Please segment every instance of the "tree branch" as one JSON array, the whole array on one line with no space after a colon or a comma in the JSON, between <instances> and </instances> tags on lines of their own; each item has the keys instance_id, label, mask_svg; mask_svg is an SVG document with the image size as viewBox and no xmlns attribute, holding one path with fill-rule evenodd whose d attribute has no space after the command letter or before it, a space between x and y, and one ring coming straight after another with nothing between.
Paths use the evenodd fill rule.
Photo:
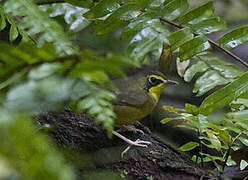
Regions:
<instances>
[{"instance_id":1,"label":"tree branch","mask_svg":"<svg viewBox=\"0 0 248 180\"><path fill-rule=\"evenodd\" d=\"M123 159L120 155L127 145L121 140L115 137L109 139L101 126L95 123L93 119L88 118L85 114L75 114L68 109L63 112L58 114L45 114L37 119L40 126L50 124L54 127L48 133L55 141L59 146L67 147L72 150L67 153L67 157L73 159L73 165L78 173L78 177L83 177L88 172L110 171L115 172L118 174L125 172L126 179L146 179L150 177L153 179L162 179L173 180L177 179L184 180L197 180L204 176L213 179L217 179L216 175L209 173L209 171L202 169L190 159L188 155L175 149L169 145L163 142L147 128L137 122L132 125L144 132L144 134L137 132L119 132L132 140L140 139L149 141L153 144L146 148L139 147L130 149ZM87 163L78 163L85 158L91 156L92 161ZM76 156L77 153L80 156Z\"/></svg>"},{"instance_id":2,"label":"tree branch","mask_svg":"<svg viewBox=\"0 0 248 180\"><path fill-rule=\"evenodd\" d=\"M247 68L248 68L248 64L247 62L243 60L239 57L233 53L226 49L222 47L217 43L209 38L207 38L207 39L211 45L223 52L231 57L243 65ZM176 23L162 18L160 18L160 22L161 21L177 28L180 29L185 28L179 24ZM194 33L192 33L196 36L200 34Z\"/></svg>"}]
</instances>

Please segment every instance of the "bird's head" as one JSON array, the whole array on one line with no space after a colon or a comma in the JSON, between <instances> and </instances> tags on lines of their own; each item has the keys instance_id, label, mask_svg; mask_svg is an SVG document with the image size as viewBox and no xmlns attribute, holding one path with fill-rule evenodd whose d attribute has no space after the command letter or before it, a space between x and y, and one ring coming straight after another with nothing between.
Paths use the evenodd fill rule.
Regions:
<instances>
[{"instance_id":1,"label":"bird's head","mask_svg":"<svg viewBox=\"0 0 248 180\"><path fill-rule=\"evenodd\" d=\"M161 94L165 87L167 87L169 85L174 85L178 84L178 82L171 80L167 79L161 72L150 72L146 77L146 82L145 89L151 97L153 97L157 102L159 99Z\"/></svg>"}]
</instances>

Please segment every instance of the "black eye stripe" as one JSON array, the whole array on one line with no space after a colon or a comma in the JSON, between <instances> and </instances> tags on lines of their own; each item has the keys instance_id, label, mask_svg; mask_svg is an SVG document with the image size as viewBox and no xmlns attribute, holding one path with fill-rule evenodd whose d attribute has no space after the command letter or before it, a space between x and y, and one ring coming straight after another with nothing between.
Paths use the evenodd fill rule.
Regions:
<instances>
[{"instance_id":1,"label":"black eye stripe","mask_svg":"<svg viewBox=\"0 0 248 180\"><path fill-rule=\"evenodd\" d=\"M163 82L163 81L154 77L151 77L149 80L152 86L153 84L153 86L156 85L157 85Z\"/></svg>"}]
</instances>

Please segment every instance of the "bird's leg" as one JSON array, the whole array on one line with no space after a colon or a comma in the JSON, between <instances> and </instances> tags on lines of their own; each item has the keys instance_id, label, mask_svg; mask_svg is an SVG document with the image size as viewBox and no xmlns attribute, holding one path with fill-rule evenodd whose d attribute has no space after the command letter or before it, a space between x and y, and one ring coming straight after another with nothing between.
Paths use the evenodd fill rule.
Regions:
<instances>
[{"instance_id":1,"label":"bird's leg","mask_svg":"<svg viewBox=\"0 0 248 180\"><path fill-rule=\"evenodd\" d=\"M128 131L132 131L136 133L138 132L142 134L145 134L142 130L138 129L133 126L127 125L123 125L121 129L117 130L117 131L121 130L120 131L123 129Z\"/></svg>"},{"instance_id":2,"label":"bird's leg","mask_svg":"<svg viewBox=\"0 0 248 180\"><path fill-rule=\"evenodd\" d=\"M123 140L129 144L129 145L121 154L122 158L124 155L131 147L132 146L144 147L147 148L150 143L151 145L151 142L147 141L143 141L138 139L135 141L133 141L125 137L119 133L115 131L113 131L113 134Z\"/></svg>"}]
</instances>

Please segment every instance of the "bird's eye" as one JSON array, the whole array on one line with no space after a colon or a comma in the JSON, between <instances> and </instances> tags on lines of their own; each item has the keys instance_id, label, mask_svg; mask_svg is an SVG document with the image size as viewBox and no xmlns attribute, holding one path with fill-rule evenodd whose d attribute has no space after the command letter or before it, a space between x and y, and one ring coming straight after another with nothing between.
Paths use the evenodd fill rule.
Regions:
<instances>
[{"instance_id":1,"label":"bird's eye","mask_svg":"<svg viewBox=\"0 0 248 180\"><path fill-rule=\"evenodd\" d=\"M156 83L158 79L154 78L156 77L151 77L150 80L151 83L155 84Z\"/></svg>"}]
</instances>

